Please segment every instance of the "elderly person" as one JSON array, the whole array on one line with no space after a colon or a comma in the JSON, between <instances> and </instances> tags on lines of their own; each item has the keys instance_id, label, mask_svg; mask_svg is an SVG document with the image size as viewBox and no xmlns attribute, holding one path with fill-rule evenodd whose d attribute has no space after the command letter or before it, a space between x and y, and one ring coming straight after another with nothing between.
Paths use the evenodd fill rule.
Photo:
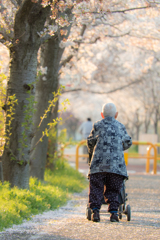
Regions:
<instances>
[{"instance_id":1,"label":"elderly person","mask_svg":"<svg viewBox=\"0 0 160 240\"><path fill-rule=\"evenodd\" d=\"M87 138L89 135L92 129L92 124L93 126L91 119L92 118L87 118L87 121L83 122L80 127L79 130L79 131L82 135L83 139L87 139ZM88 154L88 150L86 145L84 145L83 148L83 154ZM89 158L87 158L87 163L89 160Z\"/></svg>"},{"instance_id":2,"label":"elderly person","mask_svg":"<svg viewBox=\"0 0 160 240\"><path fill-rule=\"evenodd\" d=\"M99 211L101 207L101 203L102 197L104 194L104 199L108 205L108 210L110 213L110 222L118 222L118 209L119 205L118 196L120 192L123 182L123 180L128 178L127 173L124 157L123 151L129 148L132 144L131 137L127 133L125 128L123 124L116 120L118 113L116 107L113 103L108 103L103 105L101 114L102 120L98 121L94 124L91 132L87 140L88 150L91 157L90 167L89 174L89 206L92 210L91 220L96 222L100 221Z\"/></svg>"}]
</instances>

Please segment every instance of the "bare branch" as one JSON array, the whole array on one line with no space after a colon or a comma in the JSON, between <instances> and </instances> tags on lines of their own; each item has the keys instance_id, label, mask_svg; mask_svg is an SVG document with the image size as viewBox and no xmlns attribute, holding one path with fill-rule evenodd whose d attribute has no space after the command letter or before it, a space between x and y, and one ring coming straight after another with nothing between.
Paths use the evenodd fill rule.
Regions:
<instances>
[{"instance_id":1,"label":"bare branch","mask_svg":"<svg viewBox=\"0 0 160 240\"><path fill-rule=\"evenodd\" d=\"M116 88L112 90L107 92L108 94L111 93L121 90L122 90L134 84L136 84L142 82L142 79L137 79L139 80L136 80L127 84L122 86L118 88Z\"/></svg>"},{"instance_id":2,"label":"bare branch","mask_svg":"<svg viewBox=\"0 0 160 240\"><path fill-rule=\"evenodd\" d=\"M93 44L97 42L98 39L99 41L100 37L98 37L93 40L89 42L87 42L80 40L74 40L73 42L80 44Z\"/></svg>"},{"instance_id":3,"label":"bare branch","mask_svg":"<svg viewBox=\"0 0 160 240\"><path fill-rule=\"evenodd\" d=\"M62 67L63 65L64 67L67 62L70 62L71 58L72 59L74 55L72 54L70 54L66 59L62 61L59 67L59 71ZM82 27L80 35L82 38L83 36L87 26L84 24ZM77 40L78 45L78 49L77 46L75 50L78 51L79 47L80 47L81 41L78 42Z\"/></svg>"},{"instance_id":4,"label":"bare branch","mask_svg":"<svg viewBox=\"0 0 160 240\"><path fill-rule=\"evenodd\" d=\"M149 8L154 7L150 5L152 4L148 4L147 6L138 7L125 9L119 10L108 11L107 13L125 13L131 11L140 10ZM104 14L106 14L105 12Z\"/></svg>"},{"instance_id":5,"label":"bare branch","mask_svg":"<svg viewBox=\"0 0 160 240\"><path fill-rule=\"evenodd\" d=\"M70 61L73 57L75 55L72 54L70 55L65 59L61 62L61 66L66 66L64 65L68 62L70 62Z\"/></svg>"},{"instance_id":6,"label":"bare branch","mask_svg":"<svg viewBox=\"0 0 160 240\"><path fill-rule=\"evenodd\" d=\"M80 35L81 36L83 36L85 31L87 27L85 24L82 26L82 29Z\"/></svg>"},{"instance_id":7,"label":"bare branch","mask_svg":"<svg viewBox=\"0 0 160 240\"><path fill-rule=\"evenodd\" d=\"M117 91L122 90L134 84L138 83L142 81L142 79L137 79L139 80L134 81L122 86L106 92L96 91L92 91L88 89L79 88L75 89L68 90L64 90L63 93L74 92L78 91L82 91L91 93L96 94L109 94Z\"/></svg>"},{"instance_id":8,"label":"bare branch","mask_svg":"<svg viewBox=\"0 0 160 240\"><path fill-rule=\"evenodd\" d=\"M122 37L128 35L130 35L130 31L125 33L117 35L112 35L108 34L104 35L103 36L111 38L117 38ZM87 42L80 40L74 40L75 43L80 43L83 44L81 43L86 44L93 44L97 42L97 40L100 40L102 38L98 37L93 40L94 41Z\"/></svg>"},{"instance_id":9,"label":"bare branch","mask_svg":"<svg viewBox=\"0 0 160 240\"><path fill-rule=\"evenodd\" d=\"M93 44L97 42L97 41L101 39L102 38L98 37L93 40L94 41L87 42L80 40L74 40L75 43L78 43L78 48L76 48L76 50L77 52L80 45L81 44ZM63 65L64 67L67 62L71 62L70 61L73 57L74 55L72 54L70 55L66 58L66 59L62 61L60 65L59 70L62 68ZM110 37L115 38L122 37L128 35L129 35L130 32L125 33L120 35L105 35L105 37ZM83 33L84 35L84 30Z\"/></svg>"},{"instance_id":10,"label":"bare branch","mask_svg":"<svg viewBox=\"0 0 160 240\"><path fill-rule=\"evenodd\" d=\"M105 37L116 38L125 36L130 34L130 31L127 32L122 34L116 35L109 35L111 34L104 35Z\"/></svg>"}]
</instances>

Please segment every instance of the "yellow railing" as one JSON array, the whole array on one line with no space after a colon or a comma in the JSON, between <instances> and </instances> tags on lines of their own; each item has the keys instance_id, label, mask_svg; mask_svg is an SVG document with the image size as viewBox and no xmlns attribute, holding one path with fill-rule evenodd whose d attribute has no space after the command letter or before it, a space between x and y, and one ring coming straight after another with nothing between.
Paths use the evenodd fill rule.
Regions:
<instances>
[{"instance_id":1,"label":"yellow railing","mask_svg":"<svg viewBox=\"0 0 160 240\"><path fill-rule=\"evenodd\" d=\"M147 174L148 173L150 168L149 165L150 163L150 159L154 157L151 157L151 154L152 146L150 146L147 152L147 157L146 170ZM160 143L158 143L154 144L154 145L157 151L157 147L160 147ZM160 158L157 154L156 161L156 165L157 163L157 161L160 160Z\"/></svg>"},{"instance_id":2,"label":"yellow railing","mask_svg":"<svg viewBox=\"0 0 160 240\"><path fill-rule=\"evenodd\" d=\"M128 165L128 158L145 158L147 159L146 164L146 172L149 172L149 169L150 159L152 159L154 160L153 165L153 173L156 174L157 172L157 150L155 145L150 142L145 142L133 141L132 144L135 145L145 145L149 146L149 150L147 151L147 155L141 155L139 154L136 156L130 153L126 152L124 153L124 157L126 165ZM86 154L79 154L79 147L86 144L86 140L83 140L77 144L76 149L76 168L78 171L79 165L79 157L88 157L88 155ZM153 157L152 155L151 157L150 152L153 147L154 153ZM160 147L160 144L159 145Z\"/></svg>"},{"instance_id":3,"label":"yellow railing","mask_svg":"<svg viewBox=\"0 0 160 240\"><path fill-rule=\"evenodd\" d=\"M150 142L143 142L133 141L132 144L135 145L145 145L149 146L149 148L147 152L147 155L146 156L144 155L145 156L141 155L135 156L132 158L146 158L146 172L148 173L149 171L150 159L153 159L153 173L156 174L157 172L157 150L155 146L155 145ZM150 152L153 147L154 153L153 157L152 155L151 157ZM131 158L132 156L130 153L129 157Z\"/></svg>"},{"instance_id":4,"label":"yellow railing","mask_svg":"<svg viewBox=\"0 0 160 240\"><path fill-rule=\"evenodd\" d=\"M78 171L79 165L79 157L88 157L88 154L83 154L79 155L79 147L83 145L86 145L86 140L82 140L79 144L76 145L76 168Z\"/></svg>"},{"instance_id":5,"label":"yellow railing","mask_svg":"<svg viewBox=\"0 0 160 240\"><path fill-rule=\"evenodd\" d=\"M154 147L160 147L160 143L153 144L156 146ZM157 153L157 160L160 160L160 158Z\"/></svg>"}]
</instances>

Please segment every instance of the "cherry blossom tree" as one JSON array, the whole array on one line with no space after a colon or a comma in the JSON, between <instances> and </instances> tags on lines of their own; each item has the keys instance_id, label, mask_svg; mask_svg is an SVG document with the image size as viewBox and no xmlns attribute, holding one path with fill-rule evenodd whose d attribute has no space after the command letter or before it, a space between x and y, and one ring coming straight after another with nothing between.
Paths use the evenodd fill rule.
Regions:
<instances>
[{"instance_id":1,"label":"cherry blossom tree","mask_svg":"<svg viewBox=\"0 0 160 240\"><path fill-rule=\"evenodd\" d=\"M72 98L74 92L75 92L73 100L77 107L77 102L86 94L84 102L89 104L82 107L85 112L85 108L94 109L93 99L95 99L103 104L105 97L106 101L111 100L120 104L120 89L123 95L123 99L121 96L122 105L126 105L129 98L130 100L127 109L127 113L124 115L123 120L129 127L132 134L138 137L140 128L139 130L135 130L135 122L142 127L143 123L150 124L152 113L147 111L143 102L144 100L138 89L142 88L143 93L145 87L154 75L153 72L158 76L158 67L156 71L153 67L156 60L156 56L160 49L159 41L160 37L158 25L159 19L159 8L149 8L145 9L133 9L128 11L127 16L125 15L126 20L121 22L121 28L116 29L117 32L114 36L114 32L113 28L117 25L106 27L110 28L110 34L106 33L106 38L103 34L98 37L93 30L93 37L96 41L92 40L92 45L90 40L86 37L86 39L80 40L81 45L77 54L75 54L70 63L66 64L65 68L62 69L61 82L66 84L65 96ZM140 109L140 118L138 123L135 117L138 109ZM125 108L120 107L120 111L124 112ZM150 112L152 108L151 101L150 103ZM136 105L135 102L135 91L136 93ZM94 94L93 98L89 93ZM146 90L146 95L150 94ZM77 92L80 94L78 99ZM130 99L127 94L129 91ZM132 15L128 13L132 11ZM119 32L121 29L121 37ZM82 100L80 104L84 104ZM71 107L73 110L73 106L71 103ZM81 93L82 90L85 94ZM129 113L131 117L128 117ZM147 113L148 121L146 116ZM75 110L77 114L79 113ZM152 72L150 77L151 70Z\"/></svg>"},{"instance_id":2,"label":"cherry blossom tree","mask_svg":"<svg viewBox=\"0 0 160 240\"><path fill-rule=\"evenodd\" d=\"M91 92L95 91L94 78L92 77L98 75L97 66L95 62L90 59L94 57L91 48L85 52L84 46L88 45L97 49L99 42L109 38L111 42L113 38L118 39L129 34L134 45L138 36L146 39L149 37L156 38L157 33L152 32L149 34L151 28L156 22L151 23L150 27L143 27L147 20L143 18L146 13L152 15L152 19L158 19L160 15L156 15L159 2L143 1L122 1L118 0L110 1L70 1L26 0L12 0L8 1L2 0L1 5L2 22L0 32L0 42L4 44L9 48L11 60L10 73L7 90L6 104L3 108L10 112L8 104L14 94L18 103L15 107L15 116L9 129L9 118L7 118L6 125L6 136L9 140L6 144L2 158L4 171L4 179L10 181L11 186L18 186L24 188L28 188L29 170L29 156L31 148L31 141L34 136L32 125L33 106L36 89L37 59L37 55L39 48L44 41L50 39L51 35L58 36L61 29L72 24L73 28L71 38L63 38L59 43L59 48L64 48L69 45L67 58L63 58L61 62L66 62L66 68L61 67L61 80L64 71L69 74L69 69L72 69L70 76L76 76L76 78L69 82L70 86L78 88L81 83L86 87L90 82L92 86ZM74 29L85 25L87 29L84 35L77 39L77 34ZM122 88L125 84L124 73L121 73L122 84L117 86ZM53 61L55 67L54 80L57 75L57 70L58 64ZM86 53L90 53L89 62L91 63L86 65ZM101 56L96 55L99 66L102 65ZM68 17L71 10L74 17L71 21ZM53 71L47 67L48 78ZM126 83L131 85L134 79L130 75L130 81ZM101 91L103 84L108 84L103 82L98 86ZM68 65L66 59L72 59ZM85 68L79 68L79 62ZM50 24L49 16L54 21ZM63 32L62 36L68 34L68 32ZM144 33L141 29L145 29ZM75 51L78 47L79 51ZM80 69L80 73L76 70ZM139 81L138 77L135 81ZM117 81L113 82L117 85ZM57 40L55 46L58 42Z\"/></svg>"},{"instance_id":3,"label":"cherry blossom tree","mask_svg":"<svg viewBox=\"0 0 160 240\"><path fill-rule=\"evenodd\" d=\"M8 124L9 118L7 118L6 125L6 138L8 141L5 146L2 158L4 179L9 181L12 186L18 186L22 188L28 188L29 176L29 157L31 142L32 137L33 139L34 133L32 127L32 123L33 107L35 91L35 86L37 71L37 53L40 45L54 34L59 25L64 26L68 25L70 23L63 17L66 8L70 8L70 1L66 6L63 1L56 1L58 2L35 0L34 1L28 0L22 0L9 1L9 3L4 0L1 4L2 21L1 28L1 42L5 44L9 48L11 61L10 62L10 75L7 88L6 104L3 108L7 111L10 111L8 104L12 96L15 96L18 104L15 107L15 114L9 129ZM50 15L55 21L57 26L48 24L48 19Z\"/></svg>"}]
</instances>

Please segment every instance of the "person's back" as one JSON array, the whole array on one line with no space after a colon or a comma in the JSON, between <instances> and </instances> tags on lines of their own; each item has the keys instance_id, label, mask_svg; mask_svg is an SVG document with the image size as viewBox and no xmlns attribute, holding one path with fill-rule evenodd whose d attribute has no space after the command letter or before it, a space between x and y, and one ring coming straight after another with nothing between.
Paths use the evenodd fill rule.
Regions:
<instances>
[{"instance_id":1,"label":"person's back","mask_svg":"<svg viewBox=\"0 0 160 240\"><path fill-rule=\"evenodd\" d=\"M79 129L82 134L83 138L83 139L87 139L87 138L89 135L92 129L92 125L93 125L90 118L87 118L87 121L82 123L83 124L79 127L81 128Z\"/></svg>"},{"instance_id":2,"label":"person's back","mask_svg":"<svg viewBox=\"0 0 160 240\"><path fill-rule=\"evenodd\" d=\"M79 130L82 135L83 139L87 139L87 138L89 135L92 129L92 124L93 126L91 119L92 118L87 118L87 121L82 123L79 129ZM84 145L83 148L83 154L88 155L88 149L86 145ZM89 161L89 157L87 157L87 164ZM85 157L84 158L85 160Z\"/></svg>"},{"instance_id":3,"label":"person's back","mask_svg":"<svg viewBox=\"0 0 160 240\"><path fill-rule=\"evenodd\" d=\"M118 195L121 189L124 179L128 179L127 172L124 157L123 151L129 148L132 144L131 137L127 133L124 125L116 120L118 113L114 104L112 103L108 103L103 106L101 115L103 119L95 123L89 136L87 139L88 151L90 156L92 156L91 159L89 174L89 202L88 206L92 209L92 221L100 221L99 211L101 207L102 193L104 196L104 201L109 205L108 210L110 213L110 221L115 222L119 221L117 213L119 205L118 199Z\"/></svg>"},{"instance_id":4,"label":"person's back","mask_svg":"<svg viewBox=\"0 0 160 240\"><path fill-rule=\"evenodd\" d=\"M93 149L91 150L93 151L91 164L90 169L90 173L103 172L110 172L123 175L127 178L127 174L126 167L124 162L123 149L123 143L125 137L125 140L130 140L130 138L127 134L124 125L119 122L114 118L108 116L94 124L94 134L89 137L88 138L88 146ZM94 152L93 150L94 147Z\"/></svg>"}]
</instances>

